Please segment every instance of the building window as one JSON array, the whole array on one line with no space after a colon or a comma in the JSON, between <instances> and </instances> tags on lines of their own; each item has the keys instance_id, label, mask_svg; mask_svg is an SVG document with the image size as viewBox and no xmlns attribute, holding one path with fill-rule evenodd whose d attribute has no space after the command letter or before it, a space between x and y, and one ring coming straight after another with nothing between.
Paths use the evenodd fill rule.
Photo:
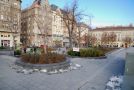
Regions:
<instances>
[{"instance_id":1,"label":"building window","mask_svg":"<svg viewBox=\"0 0 134 90\"><path fill-rule=\"evenodd\" d=\"M4 18L4 16L2 14L0 18L1 18L2 21Z\"/></svg>"},{"instance_id":2,"label":"building window","mask_svg":"<svg viewBox=\"0 0 134 90\"><path fill-rule=\"evenodd\" d=\"M17 3L14 3L14 5L17 5Z\"/></svg>"},{"instance_id":3,"label":"building window","mask_svg":"<svg viewBox=\"0 0 134 90\"><path fill-rule=\"evenodd\" d=\"M10 40L1 40L1 45L7 47L11 46L10 45Z\"/></svg>"},{"instance_id":4,"label":"building window","mask_svg":"<svg viewBox=\"0 0 134 90\"><path fill-rule=\"evenodd\" d=\"M3 37L3 35L0 36Z\"/></svg>"}]
</instances>

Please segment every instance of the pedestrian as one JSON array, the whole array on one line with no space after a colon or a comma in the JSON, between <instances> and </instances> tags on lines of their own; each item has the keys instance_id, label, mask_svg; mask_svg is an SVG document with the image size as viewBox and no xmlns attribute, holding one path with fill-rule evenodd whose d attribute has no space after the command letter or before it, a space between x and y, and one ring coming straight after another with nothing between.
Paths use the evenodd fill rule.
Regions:
<instances>
[{"instance_id":1,"label":"pedestrian","mask_svg":"<svg viewBox=\"0 0 134 90\"><path fill-rule=\"evenodd\" d=\"M24 47L24 53L26 53L26 47Z\"/></svg>"},{"instance_id":2,"label":"pedestrian","mask_svg":"<svg viewBox=\"0 0 134 90\"><path fill-rule=\"evenodd\" d=\"M36 49L37 50L35 46L34 48L34 53L36 53Z\"/></svg>"}]
</instances>

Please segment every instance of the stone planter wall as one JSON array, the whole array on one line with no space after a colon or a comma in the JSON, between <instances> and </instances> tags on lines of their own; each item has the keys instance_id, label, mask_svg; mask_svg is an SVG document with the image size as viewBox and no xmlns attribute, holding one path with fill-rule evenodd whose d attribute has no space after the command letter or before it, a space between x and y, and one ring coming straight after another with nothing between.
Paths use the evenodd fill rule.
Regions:
<instances>
[{"instance_id":1,"label":"stone planter wall","mask_svg":"<svg viewBox=\"0 0 134 90\"><path fill-rule=\"evenodd\" d=\"M43 69L52 70L58 69L56 70L61 69L65 69L69 67L70 65L70 60L66 60L66 61L60 63L48 64L32 64L23 62L21 61L23 60L19 59L17 60L16 60L15 64L16 64L25 68L39 69Z\"/></svg>"},{"instance_id":2,"label":"stone planter wall","mask_svg":"<svg viewBox=\"0 0 134 90\"><path fill-rule=\"evenodd\" d=\"M103 59L107 58L107 56L103 56L95 57L85 57L73 56L67 55L68 57L75 58L79 58L92 59Z\"/></svg>"}]
</instances>

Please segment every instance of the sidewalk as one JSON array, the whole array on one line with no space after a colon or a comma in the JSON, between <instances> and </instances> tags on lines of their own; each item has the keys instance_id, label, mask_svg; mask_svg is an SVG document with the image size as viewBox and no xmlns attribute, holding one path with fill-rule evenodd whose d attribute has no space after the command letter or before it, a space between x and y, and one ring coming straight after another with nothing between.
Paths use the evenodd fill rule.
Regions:
<instances>
[{"instance_id":1,"label":"sidewalk","mask_svg":"<svg viewBox=\"0 0 134 90\"><path fill-rule=\"evenodd\" d=\"M125 71L124 80L123 89L121 90L134 90L134 53L130 52L128 54L127 52L126 61Z\"/></svg>"},{"instance_id":2,"label":"sidewalk","mask_svg":"<svg viewBox=\"0 0 134 90\"><path fill-rule=\"evenodd\" d=\"M80 90L105 90L105 87L107 82L111 76L120 74L124 72L124 59L121 58L125 53L127 51L123 50L121 51L117 51L110 56L110 54L107 59L95 59L97 60L91 59L74 58L70 58L72 63L81 65L82 66L80 69L58 74L49 75L45 73L40 73L40 72L27 75L23 75L25 74L15 72L9 65L13 64L16 59L17 58L5 55L0 55L0 90L78 90L80 87Z\"/></svg>"}]
</instances>

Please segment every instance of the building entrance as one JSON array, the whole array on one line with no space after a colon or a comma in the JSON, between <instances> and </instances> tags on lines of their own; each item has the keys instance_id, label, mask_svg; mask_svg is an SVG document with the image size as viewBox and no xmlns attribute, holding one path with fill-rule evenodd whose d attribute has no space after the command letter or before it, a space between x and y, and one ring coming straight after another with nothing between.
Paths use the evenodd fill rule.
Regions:
<instances>
[{"instance_id":1,"label":"building entrance","mask_svg":"<svg viewBox=\"0 0 134 90\"><path fill-rule=\"evenodd\" d=\"M8 47L10 47L10 40L1 40L1 46Z\"/></svg>"}]
</instances>

